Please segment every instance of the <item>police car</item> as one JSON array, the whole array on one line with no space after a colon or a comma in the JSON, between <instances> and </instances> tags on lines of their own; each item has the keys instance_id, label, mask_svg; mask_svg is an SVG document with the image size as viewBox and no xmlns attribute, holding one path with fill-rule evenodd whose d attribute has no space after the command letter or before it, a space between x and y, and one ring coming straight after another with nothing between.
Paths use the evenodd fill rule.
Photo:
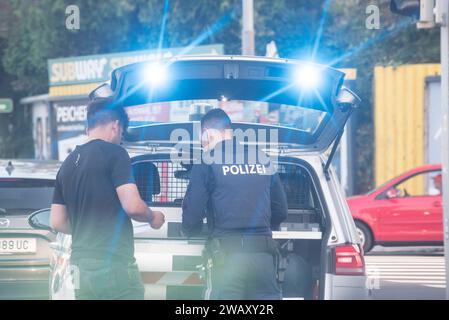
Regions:
<instances>
[{"instance_id":1,"label":"police car","mask_svg":"<svg viewBox=\"0 0 449 320\"><path fill-rule=\"evenodd\" d=\"M217 108L223 108L234 122L234 133L242 135L241 143L260 144L272 159L283 183L288 200L289 209L288 218L272 236L281 243L286 259L283 298L300 299L364 299L369 296L363 251L355 226L339 184L330 164L346 122L359 101L358 97L343 86L344 73L329 67L303 62L266 58L223 56L197 57L181 57L166 61L131 64L115 70L112 74L110 84L104 84L91 93L91 98L111 96L126 108L132 122L127 134L125 146L132 157L135 178L141 195L151 208L166 213L166 224L159 230L153 230L145 223L134 223L135 243L135 254L145 287L146 299L201 299L204 285L201 273L201 254L207 234L206 220L202 235L192 238L184 238L181 232L181 206L188 183L190 169L201 155L200 133L197 115L192 116L191 110ZM51 283L52 297L56 299L73 298L73 289L76 285L76 270L72 270L68 262L70 255L70 236L59 234L55 245ZM261 168L230 166L226 174L240 174Z\"/></svg>"}]
</instances>

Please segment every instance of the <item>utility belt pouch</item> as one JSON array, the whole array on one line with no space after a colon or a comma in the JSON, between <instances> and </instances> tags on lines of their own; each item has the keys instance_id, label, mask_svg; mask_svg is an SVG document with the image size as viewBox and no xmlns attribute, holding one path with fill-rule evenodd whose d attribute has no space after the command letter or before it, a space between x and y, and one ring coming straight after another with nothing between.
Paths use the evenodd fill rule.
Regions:
<instances>
[{"instance_id":1,"label":"utility belt pouch","mask_svg":"<svg viewBox=\"0 0 449 320\"><path fill-rule=\"evenodd\" d=\"M287 267L288 264L287 255L282 249L280 245L277 241L273 240L272 241L273 245L274 243L273 252L273 256L276 262L275 261L276 271L276 275L278 283L283 283L285 279L285 274Z\"/></svg>"},{"instance_id":2,"label":"utility belt pouch","mask_svg":"<svg viewBox=\"0 0 449 320\"><path fill-rule=\"evenodd\" d=\"M279 283L283 283L285 279L285 275L288 263L287 258L281 254L278 254L277 259L278 259L277 270L277 279Z\"/></svg>"}]
</instances>

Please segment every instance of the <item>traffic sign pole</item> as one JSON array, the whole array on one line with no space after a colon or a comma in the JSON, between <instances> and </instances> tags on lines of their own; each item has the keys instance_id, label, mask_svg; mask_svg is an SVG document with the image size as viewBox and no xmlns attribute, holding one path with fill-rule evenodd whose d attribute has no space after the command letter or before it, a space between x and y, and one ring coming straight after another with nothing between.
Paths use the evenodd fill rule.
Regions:
<instances>
[{"instance_id":1,"label":"traffic sign pole","mask_svg":"<svg viewBox=\"0 0 449 320\"><path fill-rule=\"evenodd\" d=\"M441 81L441 100L443 116L442 133L442 153L443 175L443 207L444 241L445 271L446 275L446 299L449 299L449 288L448 284L449 278L449 29L448 25L449 9L449 0L439 0L437 7L437 23L439 20L441 27Z\"/></svg>"}]
</instances>

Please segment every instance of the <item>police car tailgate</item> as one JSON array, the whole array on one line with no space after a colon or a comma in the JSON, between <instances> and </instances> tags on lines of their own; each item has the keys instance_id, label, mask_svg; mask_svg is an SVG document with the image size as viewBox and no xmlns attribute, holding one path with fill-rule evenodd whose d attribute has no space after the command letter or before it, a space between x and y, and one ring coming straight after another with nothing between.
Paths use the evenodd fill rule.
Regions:
<instances>
[{"instance_id":1,"label":"police car tailgate","mask_svg":"<svg viewBox=\"0 0 449 320\"><path fill-rule=\"evenodd\" d=\"M158 230L151 229L148 224L135 222L133 220L135 237L135 255L145 288L145 299L202 299L203 283L199 267L202 263L201 255L205 242L205 237L203 236L188 239L180 235L181 221L181 209L177 208L150 206L154 210L159 210L165 213L166 222L162 228Z\"/></svg>"},{"instance_id":2,"label":"police car tailgate","mask_svg":"<svg viewBox=\"0 0 449 320\"><path fill-rule=\"evenodd\" d=\"M132 121L137 119L142 125L164 120L168 122L184 122L189 120L189 111L179 107L188 102L199 102L192 107L201 108L206 100L211 107L219 107L233 113L244 122L274 124L279 132L276 143L305 151L324 152L339 135L351 113L360 100L356 95L342 85L344 80L344 73L330 67L291 60L222 56L210 57L184 57L160 62L156 74L154 63L135 63L116 69L112 74L111 85L105 84L91 93L91 97L100 97L109 96L127 109ZM129 129L128 142L157 141L163 143L173 143L174 137L160 132L158 134L151 125ZM190 141L195 140L195 131L190 131ZM267 109L268 113L264 114L261 109ZM254 119L253 114L261 114ZM288 126L289 130L281 129Z\"/></svg>"},{"instance_id":3,"label":"police car tailgate","mask_svg":"<svg viewBox=\"0 0 449 320\"><path fill-rule=\"evenodd\" d=\"M188 239L180 236L181 222L181 208L156 207L152 206L152 210L159 210L164 212L166 216L166 223L160 230L154 230L144 223L133 222L135 237L135 255L145 287L145 299L202 299L203 288L204 284L201 266L203 262L201 257L206 237L206 225L204 225L204 235ZM275 231L272 238L283 240L320 240L322 236L321 231Z\"/></svg>"}]
</instances>

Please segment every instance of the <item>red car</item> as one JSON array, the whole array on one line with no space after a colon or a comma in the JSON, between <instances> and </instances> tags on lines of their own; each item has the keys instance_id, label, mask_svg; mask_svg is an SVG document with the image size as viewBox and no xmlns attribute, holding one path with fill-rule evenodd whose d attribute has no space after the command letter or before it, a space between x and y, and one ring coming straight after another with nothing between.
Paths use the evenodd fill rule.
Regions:
<instances>
[{"instance_id":1,"label":"red car","mask_svg":"<svg viewBox=\"0 0 449 320\"><path fill-rule=\"evenodd\" d=\"M443 245L443 213L441 192L442 188L442 170L441 165L426 165L409 171L393 179L366 195L351 197L347 200L366 253L376 244L393 246L410 245Z\"/></svg>"}]
</instances>

